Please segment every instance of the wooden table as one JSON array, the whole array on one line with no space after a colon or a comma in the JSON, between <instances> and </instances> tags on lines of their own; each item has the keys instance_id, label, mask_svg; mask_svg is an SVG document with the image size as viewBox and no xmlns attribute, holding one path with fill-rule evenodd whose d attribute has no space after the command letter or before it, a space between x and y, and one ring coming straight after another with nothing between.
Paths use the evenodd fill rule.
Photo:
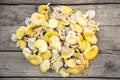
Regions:
<instances>
[{"instance_id":1,"label":"wooden table","mask_svg":"<svg viewBox=\"0 0 120 80\"><path fill-rule=\"evenodd\" d=\"M110 80L108 79L115 80L119 80L120 78L120 0L0 0L0 76L0 80L16 80L16 76L18 80L55 80L56 78L59 80L67 80L65 79L74 80L72 79L81 80ZM101 27L100 25L101 30L97 33L99 50L99 54L96 59L90 62L90 67L88 68L80 74L78 75L72 75L68 78L59 78L60 76L54 72L48 72L45 74L41 73L38 67L39 66L34 66L28 63L27 61L22 54L20 49L16 48L16 44L12 42L10 38L12 33L14 33L16 29L17 28L22 25L24 25L24 22L26 17L30 17L31 14L36 11L38 6L41 4L47 4L49 1L52 5L50 6L67 5L71 7L76 10L80 10L80 11L84 12L87 10L92 9L96 11L96 21L101 23ZM45 79L43 77L49 77ZM6 78L9 77L10 79Z\"/></svg>"}]
</instances>

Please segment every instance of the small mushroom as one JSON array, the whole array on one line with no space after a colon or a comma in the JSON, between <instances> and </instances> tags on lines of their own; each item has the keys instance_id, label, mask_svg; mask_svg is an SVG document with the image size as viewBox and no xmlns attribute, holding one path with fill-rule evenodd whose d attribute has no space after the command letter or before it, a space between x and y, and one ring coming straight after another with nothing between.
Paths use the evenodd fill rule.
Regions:
<instances>
[{"instance_id":1,"label":"small mushroom","mask_svg":"<svg viewBox=\"0 0 120 80\"><path fill-rule=\"evenodd\" d=\"M43 61L40 66L40 70L44 73L50 68L50 61L51 60L47 59Z\"/></svg>"},{"instance_id":2,"label":"small mushroom","mask_svg":"<svg viewBox=\"0 0 120 80\"><path fill-rule=\"evenodd\" d=\"M18 39L22 39L25 34L26 30L26 27L23 26L19 27L16 31L16 38Z\"/></svg>"},{"instance_id":3,"label":"small mushroom","mask_svg":"<svg viewBox=\"0 0 120 80\"><path fill-rule=\"evenodd\" d=\"M96 13L95 12L94 10L88 10L85 14L85 16L89 19L93 19L94 18Z\"/></svg>"},{"instance_id":4,"label":"small mushroom","mask_svg":"<svg viewBox=\"0 0 120 80\"><path fill-rule=\"evenodd\" d=\"M77 11L76 14L76 20L78 24L79 22L80 26L87 26L87 20L84 14L83 14L79 11Z\"/></svg>"},{"instance_id":5,"label":"small mushroom","mask_svg":"<svg viewBox=\"0 0 120 80\"><path fill-rule=\"evenodd\" d=\"M12 34L11 39L14 43L15 42L17 41L16 35L14 34Z\"/></svg>"},{"instance_id":6,"label":"small mushroom","mask_svg":"<svg viewBox=\"0 0 120 80\"><path fill-rule=\"evenodd\" d=\"M70 49L66 52L62 52L61 55L62 58L71 58L69 57L73 56L74 52L74 49L72 48L68 48Z\"/></svg>"},{"instance_id":7,"label":"small mushroom","mask_svg":"<svg viewBox=\"0 0 120 80\"><path fill-rule=\"evenodd\" d=\"M85 59L90 60L94 59L97 55L98 53L98 47L95 45L93 45L93 46L89 48L84 51L84 55Z\"/></svg>"},{"instance_id":8,"label":"small mushroom","mask_svg":"<svg viewBox=\"0 0 120 80\"><path fill-rule=\"evenodd\" d=\"M38 40L34 42L34 47L38 49L39 49L39 50L42 54L43 52L47 51L48 47L48 46L45 40L41 39L38 39Z\"/></svg>"},{"instance_id":9,"label":"small mushroom","mask_svg":"<svg viewBox=\"0 0 120 80\"><path fill-rule=\"evenodd\" d=\"M61 68L59 71L59 74L63 77L68 77L69 76L69 72L67 72L65 68Z\"/></svg>"},{"instance_id":10,"label":"small mushroom","mask_svg":"<svg viewBox=\"0 0 120 80\"><path fill-rule=\"evenodd\" d=\"M92 44L96 44L97 43L97 39L94 32L91 30L87 30L83 32L83 35L85 39L86 40L90 43Z\"/></svg>"},{"instance_id":11,"label":"small mushroom","mask_svg":"<svg viewBox=\"0 0 120 80\"><path fill-rule=\"evenodd\" d=\"M31 56L29 55L33 55L31 53L33 52L28 48L24 48L22 52L23 52L24 55L27 59Z\"/></svg>"},{"instance_id":12,"label":"small mushroom","mask_svg":"<svg viewBox=\"0 0 120 80\"><path fill-rule=\"evenodd\" d=\"M38 65L42 63L42 58L38 55L33 54L35 55L30 55L30 57L28 59L29 62L34 65Z\"/></svg>"},{"instance_id":13,"label":"small mushroom","mask_svg":"<svg viewBox=\"0 0 120 80\"><path fill-rule=\"evenodd\" d=\"M27 44L24 40L18 40L17 43L17 47L20 47L21 49L26 48Z\"/></svg>"}]
</instances>

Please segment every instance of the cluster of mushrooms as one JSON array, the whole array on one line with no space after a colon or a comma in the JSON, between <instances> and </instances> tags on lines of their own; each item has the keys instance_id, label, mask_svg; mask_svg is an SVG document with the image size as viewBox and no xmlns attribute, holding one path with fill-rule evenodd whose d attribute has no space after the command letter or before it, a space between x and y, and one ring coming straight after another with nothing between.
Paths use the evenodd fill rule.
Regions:
<instances>
[{"instance_id":1,"label":"cluster of mushrooms","mask_svg":"<svg viewBox=\"0 0 120 80\"><path fill-rule=\"evenodd\" d=\"M41 5L38 7L38 11L33 13L29 19L28 17L25 21L26 26L22 26L17 29L15 34L12 34L12 38L11 36L12 41L16 42L17 46L18 47L22 49L22 52L25 57L31 64L39 66L40 70L44 73L48 71L50 69L54 70L57 73L64 77L66 77L70 75L71 74L78 74L82 71L89 66L89 61L93 59L97 56L98 52L98 48L96 44L97 43L97 39L95 34L99 31L99 24L97 23L93 20L95 16L95 11L93 10L88 10L84 15L82 12L78 11L74 12L74 11L71 7L65 6L52 7L51 9L49 6L49 4L45 5Z\"/></svg>"}]
</instances>

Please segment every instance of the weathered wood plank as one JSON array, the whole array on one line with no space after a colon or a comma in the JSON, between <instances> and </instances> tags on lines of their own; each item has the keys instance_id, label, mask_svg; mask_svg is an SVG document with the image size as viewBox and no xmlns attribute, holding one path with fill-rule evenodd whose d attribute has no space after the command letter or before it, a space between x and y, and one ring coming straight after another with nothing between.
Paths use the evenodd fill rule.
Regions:
<instances>
[{"instance_id":1,"label":"weathered wood plank","mask_svg":"<svg viewBox=\"0 0 120 80\"><path fill-rule=\"evenodd\" d=\"M0 75L1 77L10 76L8 77L13 76L17 76L26 77L24 76L31 77L31 76L38 77L61 77L53 71L49 71L49 72L43 74L39 69L39 66L35 66L28 63L28 62L24 57L21 52L0 52L0 60L1 64L0 69ZM120 54L99 54L95 59L90 62L90 67L85 70L80 74L76 75L72 75L69 77L107 77L116 78L120 78Z\"/></svg>"},{"instance_id":2,"label":"weathered wood plank","mask_svg":"<svg viewBox=\"0 0 120 80\"><path fill-rule=\"evenodd\" d=\"M109 79L99 78L95 79L97 78L1 78L0 80L111 80ZM120 80L118 79L110 79L113 80Z\"/></svg>"},{"instance_id":3,"label":"weathered wood plank","mask_svg":"<svg viewBox=\"0 0 120 80\"><path fill-rule=\"evenodd\" d=\"M87 4L92 3L120 3L120 1L118 0L74 0L76 1L70 0L0 0L0 3L2 3L6 4L4 3L9 4L45 4L49 3L56 4L82 4L89 3Z\"/></svg>"},{"instance_id":4,"label":"weathered wood plank","mask_svg":"<svg viewBox=\"0 0 120 80\"><path fill-rule=\"evenodd\" d=\"M25 18L30 17L33 12L37 11L37 9L38 5L0 5L0 12L1 10L0 17L0 26L15 26L24 25ZM69 6L72 7L75 11L79 10L83 12L87 11L88 10L92 9L96 11L96 21L100 23L102 25L120 25L120 15L119 17L120 13L120 5L118 4L110 4L106 5L83 5Z\"/></svg>"},{"instance_id":5,"label":"weathered wood plank","mask_svg":"<svg viewBox=\"0 0 120 80\"><path fill-rule=\"evenodd\" d=\"M111 53L116 54L120 52L120 34L119 36L120 32L120 26L100 26L100 30L101 28L100 32L97 33L98 40L98 44L100 51L99 53L104 53L102 54L107 53ZM18 29L18 26L17 26L1 26L0 29L0 39L1 37L0 42L0 51L5 50L7 51L12 50L21 50L18 48L16 48L16 43L12 42L10 38L12 33L15 33L17 27Z\"/></svg>"}]
</instances>

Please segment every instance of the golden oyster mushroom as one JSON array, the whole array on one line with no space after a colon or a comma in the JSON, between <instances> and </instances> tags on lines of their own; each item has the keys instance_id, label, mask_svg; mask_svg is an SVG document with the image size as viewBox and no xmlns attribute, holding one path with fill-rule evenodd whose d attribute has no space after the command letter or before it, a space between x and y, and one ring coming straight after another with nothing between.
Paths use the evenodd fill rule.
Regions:
<instances>
[{"instance_id":1,"label":"golden oyster mushroom","mask_svg":"<svg viewBox=\"0 0 120 80\"><path fill-rule=\"evenodd\" d=\"M38 54L41 56L43 60L48 59L52 57L52 54L50 50L48 50L43 53Z\"/></svg>"},{"instance_id":2,"label":"golden oyster mushroom","mask_svg":"<svg viewBox=\"0 0 120 80\"><path fill-rule=\"evenodd\" d=\"M72 48L68 48L70 49L66 52L62 52L61 55L62 58L71 58L69 57L73 56L74 52L74 49Z\"/></svg>"},{"instance_id":3,"label":"golden oyster mushroom","mask_svg":"<svg viewBox=\"0 0 120 80\"><path fill-rule=\"evenodd\" d=\"M47 32L44 37L45 41L48 42L50 37L54 35L56 36L60 36L59 35L56 31L49 31L51 32Z\"/></svg>"},{"instance_id":4,"label":"golden oyster mushroom","mask_svg":"<svg viewBox=\"0 0 120 80\"><path fill-rule=\"evenodd\" d=\"M72 56L79 59L82 63L83 64L85 64L85 60L82 54L80 53L76 53Z\"/></svg>"},{"instance_id":5,"label":"golden oyster mushroom","mask_svg":"<svg viewBox=\"0 0 120 80\"><path fill-rule=\"evenodd\" d=\"M51 60L47 59L43 61L40 66L40 70L44 73L50 68L50 61Z\"/></svg>"},{"instance_id":6,"label":"golden oyster mushroom","mask_svg":"<svg viewBox=\"0 0 120 80\"><path fill-rule=\"evenodd\" d=\"M66 63L68 67L72 67L72 68L76 66L76 59L68 59L66 58L64 59L65 65Z\"/></svg>"},{"instance_id":7,"label":"golden oyster mushroom","mask_svg":"<svg viewBox=\"0 0 120 80\"><path fill-rule=\"evenodd\" d=\"M84 56L86 60L91 60L95 58L97 56L98 52L98 47L95 45L93 45L93 46L89 48L84 51Z\"/></svg>"},{"instance_id":8,"label":"golden oyster mushroom","mask_svg":"<svg viewBox=\"0 0 120 80\"><path fill-rule=\"evenodd\" d=\"M57 74L59 70L63 65L63 64L62 60L58 61L57 61L51 64L51 68L56 71Z\"/></svg>"},{"instance_id":9,"label":"golden oyster mushroom","mask_svg":"<svg viewBox=\"0 0 120 80\"><path fill-rule=\"evenodd\" d=\"M50 9L48 5L42 5L38 7L38 12L42 14L50 13Z\"/></svg>"},{"instance_id":10,"label":"golden oyster mushroom","mask_svg":"<svg viewBox=\"0 0 120 80\"><path fill-rule=\"evenodd\" d=\"M18 47L22 48L20 49L26 48L27 44L24 40L18 40L17 43Z\"/></svg>"},{"instance_id":11,"label":"golden oyster mushroom","mask_svg":"<svg viewBox=\"0 0 120 80\"><path fill-rule=\"evenodd\" d=\"M98 26L94 25L89 25L89 28L93 30L94 31L99 31L100 30Z\"/></svg>"},{"instance_id":12,"label":"golden oyster mushroom","mask_svg":"<svg viewBox=\"0 0 120 80\"><path fill-rule=\"evenodd\" d=\"M58 21L57 20L53 18L54 19L49 19L48 26L48 27L53 28L59 27L58 26Z\"/></svg>"},{"instance_id":13,"label":"golden oyster mushroom","mask_svg":"<svg viewBox=\"0 0 120 80\"><path fill-rule=\"evenodd\" d=\"M54 36L54 35L50 37L49 40L49 45L51 48L57 50L55 49L59 50L61 48L61 44L60 40L58 36Z\"/></svg>"},{"instance_id":14,"label":"golden oyster mushroom","mask_svg":"<svg viewBox=\"0 0 120 80\"><path fill-rule=\"evenodd\" d=\"M24 48L22 51L22 52L26 59L27 58L28 59L32 54L31 55L32 51L28 48Z\"/></svg>"},{"instance_id":15,"label":"golden oyster mushroom","mask_svg":"<svg viewBox=\"0 0 120 80\"><path fill-rule=\"evenodd\" d=\"M52 59L51 62L51 68L55 71L57 72L59 69L59 68L63 66L63 62L61 58L55 58L57 59Z\"/></svg>"},{"instance_id":16,"label":"golden oyster mushroom","mask_svg":"<svg viewBox=\"0 0 120 80\"><path fill-rule=\"evenodd\" d=\"M73 30L81 33L82 31L82 27L80 25L73 23L69 26L73 29Z\"/></svg>"},{"instance_id":17,"label":"golden oyster mushroom","mask_svg":"<svg viewBox=\"0 0 120 80\"><path fill-rule=\"evenodd\" d=\"M68 68L66 71L69 73L74 74L78 74L84 70L85 68L85 66L83 65L79 65L81 66L78 66L74 68Z\"/></svg>"},{"instance_id":18,"label":"golden oyster mushroom","mask_svg":"<svg viewBox=\"0 0 120 80\"><path fill-rule=\"evenodd\" d=\"M26 34L30 35L33 31L34 27L35 29L35 24L31 24L27 27L26 32Z\"/></svg>"},{"instance_id":19,"label":"golden oyster mushroom","mask_svg":"<svg viewBox=\"0 0 120 80\"><path fill-rule=\"evenodd\" d=\"M34 47L40 49L38 50L42 53L46 51L47 51L48 47L48 46L45 40L41 39L38 39L38 40L34 42Z\"/></svg>"},{"instance_id":20,"label":"golden oyster mushroom","mask_svg":"<svg viewBox=\"0 0 120 80\"><path fill-rule=\"evenodd\" d=\"M38 65L42 63L42 58L38 55L34 55L36 54L32 55L28 58L28 60L29 62L34 65Z\"/></svg>"},{"instance_id":21,"label":"golden oyster mushroom","mask_svg":"<svg viewBox=\"0 0 120 80\"><path fill-rule=\"evenodd\" d=\"M89 30L87 30L83 32L83 36L88 42L92 44L96 44L97 43L97 39L94 32Z\"/></svg>"},{"instance_id":22,"label":"golden oyster mushroom","mask_svg":"<svg viewBox=\"0 0 120 80\"><path fill-rule=\"evenodd\" d=\"M62 77L66 77L69 76L69 72L66 71L65 68L60 68L59 73Z\"/></svg>"},{"instance_id":23,"label":"golden oyster mushroom","mask_svg":"<svg viewBox=\"0 0 120 80\"><path fill-rule=\"evenodd\" d=\"M16 38L18 39L22 39L26 31L26 27L22 26L20 27L16 30Z\"/></svg>"},{"instance_id":24,"label":"golden oyster mushroom","mask_svg":"<svg viewBox=\"0 0 120 80\"><path fill-rule=\"evenodd\" d=\"M78 38L78 43L80 47L81 50L83 51L91 46L89 42L83 39L82 35L79 35Z\"/></svg>"},{"instance_id":25,"label":"golden oyster mushroom","mask_svg":"<svg viewBox=\"0 0 120 80\"><path fill-rule=\"evenodd\" d=\"M71 8L67 6L62 6L61 8L61 12L67 14L71 15L73 12L72 8Z\"/></svg>"},{"instance_id":26,"label":"golden oyster mushroom","mask_svg":"<svg viewBox=\"0 0 120 80\"><path fill-rule=\"evenodd\" d=\"M77 43L77 39L76 35L72 35L68 34L65 39L66 43L71 44L72 45Z\"/></svg>"},{"instance_id":27,"label":"golden oyster mushroom","mask_svg":"<svg viewBox=\"0 0 120 80\"><path fill-rule=\"evenodd\" d=\"M32 14L31 19L32 23L33 23L38 26L41 25L46 22L46 20L45 15L44 15L36 12Z\"/></svg>"},{"instance_id":28,"label":"golden oyster mushroom","mask_svg":"<svg viewBox=\"0 0 120 80\"><path fill-rule=\"evenodd\" d=\"M79 26L87 26L87 20L84 15L85 14L83 14L79 11L77 11L76 14L75 19L76 17L76 21L81 25Z\"/></svg>"}]
</instances>

